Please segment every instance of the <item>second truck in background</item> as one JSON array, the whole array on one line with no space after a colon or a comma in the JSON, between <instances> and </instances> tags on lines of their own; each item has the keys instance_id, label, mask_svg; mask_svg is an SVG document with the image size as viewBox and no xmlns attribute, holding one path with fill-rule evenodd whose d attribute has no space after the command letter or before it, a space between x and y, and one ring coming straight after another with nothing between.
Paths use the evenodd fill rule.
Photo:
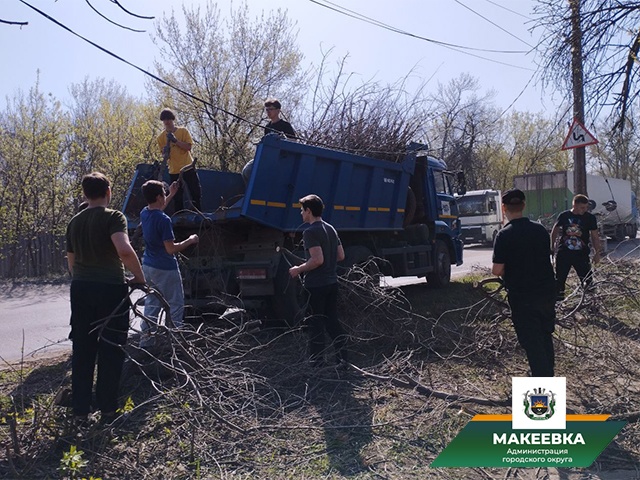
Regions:
<instances>
[{"instance_id":1,"label":"second truck in background","mask_svg":"<svg viewBox=\"0 0 640 480\"><path fill-rule=\"evenodd\" d=\"M591 212L596 216L602 235L609 237L614 240L622 240L626 237L635 238L637 234L638 224L638 214L635 195L631 188L631 183L626 180L587 174L587 190L589 198L593 201ZM522 175L514 177L514 186L524 191L527 199L525 213L530 219L541 221L549 230L560 213L571 208L574 194L573 190L574 178L572 171L553 172Z\"/></svg>"},{"instance_id":2,"label":"second truck in background","mask_svg":"<svg viewBox=\"0 0 640 480\"><path fill-rule=\"evenodd\" d=\"M465 244L476 243L492 244L497 234L503 224L503 216L501 206L501 190L485 190L468 191L465 195L455 197L457 201L461 225L461 237Z\"/></svg>"}]
</instances>

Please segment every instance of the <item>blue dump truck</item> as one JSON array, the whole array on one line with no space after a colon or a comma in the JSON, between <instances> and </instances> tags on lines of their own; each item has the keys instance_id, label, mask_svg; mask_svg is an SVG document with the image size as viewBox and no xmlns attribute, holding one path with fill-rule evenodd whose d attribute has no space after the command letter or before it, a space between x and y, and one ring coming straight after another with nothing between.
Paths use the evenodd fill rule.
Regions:
<instances>
[{"instance_id":1,"label":"blue dump truck","mask_svg":"<svg viewBox=\"0 0 640 480\"><path fill-rule=\"evenodd\" d=\"M266 307L272 316L294 324L300 317L301 294L298 282L290 279L288 270L294 258L289 252L304 258L301 239L305 225L301 221L299 198L311 193L319 194L326 206L322 217L337 228L345 249L344 268L374 258L380 274L396 277L411 276L425 277L430 285L440 288L449 284L452 264L461 265L463 248L453 187L464 182L463 174L447 172L445 163L420 152L421 146L412 143L401 163L374 159L287 140L274 134L266 136L257 146L252 172L246 184L241 174L198 169L202 187L201 212L179 212L172 216L176 238L182 239L193 233L200 235L200 244L185 252L182 270L187 304L197 307L214 303L216 298L241 299L244 307ZM145 205L141 192L142 183L158 174L151 164L139 164L131 183L123 209L132 231L139 225L139 212Z\"/></svg>"}]
</instances>

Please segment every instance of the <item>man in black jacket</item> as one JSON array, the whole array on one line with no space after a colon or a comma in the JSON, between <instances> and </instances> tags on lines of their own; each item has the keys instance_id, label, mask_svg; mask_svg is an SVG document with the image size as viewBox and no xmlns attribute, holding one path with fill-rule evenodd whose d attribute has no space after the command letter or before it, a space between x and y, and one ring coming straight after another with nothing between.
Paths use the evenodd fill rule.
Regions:
<instances>
[{"instance_id":1,"label":"man in black jacket","mask_svg":"<svg viewBox=\"0 0 640 480\"><path fill-rule=\"evenodd\" d=\"M555 325L555 278L551 263L550 236L542 225L523 216L525 204L525 194L517 188L504 193L502 197L502 208L508 222L498 234L494 245L492 273L503 278L512 315L512 320L519 343L525 349L531 372L533 377L554 377L554 350L552 336Z\"/></svg>"}]
</instances>

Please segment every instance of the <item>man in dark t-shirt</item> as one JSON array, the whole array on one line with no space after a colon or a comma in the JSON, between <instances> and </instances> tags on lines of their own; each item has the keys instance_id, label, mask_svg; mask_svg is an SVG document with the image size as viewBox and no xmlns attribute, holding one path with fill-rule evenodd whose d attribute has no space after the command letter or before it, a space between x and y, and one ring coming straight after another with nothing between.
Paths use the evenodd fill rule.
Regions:
<instances>
[{"instance_id":1,"label":"man in dark t-shirt","mask_svg":"<svg viewBox=\"0 0 640 480\"><path fill-rule=\"evenodd\" d=\"M554 373L554 350L552 336L555 325L555 285L553 269L550 259L551 253L549 235L543 226L524 217L525 196L522 191L515 189L504 193L502 197L502 208L508 222L503 229L498 232L494 245L492 273L503 278L511 311L512 321L520 344L525 350L531 371L532 377L552 377Z\"/></svg>"},{"instance_id":2,"label":"man in dark t-shirt","mask_svg":"<svg viewBox=\"0 0 640 480\"><path fill-rule=\"evenodd\" d=\"M556 254L556 269L557 293L559 301L564 298L566 280L571 268L574 268L583 286L588 287L592 281L591 274L590 254L591 246L595 249L594 262L598 263L600 259L600 242L597 224L595 216L587 211L589 199L584 195L579 194L573 198L572 209L561 213L552 229L551 235L552 249Z\"/></svg>"},{"instance_id":3,"label":"man in dark t-shirt","mask_svg":"<svg viewBox=\"0 0 640 480\"><path fill-rule=\"evenodd\" d=\"M118 390L124 359L124 351L129 325L129 307L127 282L125 278L125 266L133 275L131 283L144 284L146 280L137 256L129 241L126 218L121 212L108 208L111 198L110 182L102 173L94 172L83 177L82 184L83 192L87 200L87 207L72 218L67 228L66 236L68 268L72 275L70 291L72 355L72 391L73 413L80 422L85 421L91 410L92 392L96 362L98 369L96 388L97 407L101 410L101 421L107 423L114 419L118 406Z\"/></svg>"},{"instance_id":4,"label":"man in dark t-shirt","mask_svg":"<svg viewBox=\"0 0 640 480\"><path fill-rule=\"evenodd\" d=\"M269 122L264 128L264 136L271 134L276 134L283 135L288 140L297 141L297 134L290 123L280 118L281 104L278 99L272 98L265 101L264 106ZM241 172L245 185L248 185L252 172L254 160L253 159L246 163Z\"/></svg>"},{"instance_id":5,"label":"man in dark t-shirt","mask_svg":"<svg viewBox=\"0 0 640 480\"><path fill-rule=\"evenodd\" d=\"M343 248L338 235L333 226L323 221L321 216L324 208L322 200L316 195L309 195L300 199L302 220L310 226L303 232L303 241L307 260L302 265L290 267L289 272L294 279L304 272L304 285L309 294L309 307L311 315L307 319L307 329L309 338L311 361L316 365L323 365L324 343L324 329L329 334L333 341L336 352L336 360L339 364L347 361L345 347L346 335L338 319L337 304L338 287L337 278L337 262L342 261L345 257Z\"/></svg>"},{"instance_id":6,"label":"man in dark t-shirt","mask_svg":"<svg viewBox=\"0 0 640 480\"><path fill-rule=\"evenodd\" d=\"M274 98L266 100L264 105L267 116L269 119L269 123L264 128L264 135L267 135L271 133L282 133L289 139L293 140L297 139L297 134L290 123L280 118L281 106L279 100Z\"/></svg>"}]
</instances>

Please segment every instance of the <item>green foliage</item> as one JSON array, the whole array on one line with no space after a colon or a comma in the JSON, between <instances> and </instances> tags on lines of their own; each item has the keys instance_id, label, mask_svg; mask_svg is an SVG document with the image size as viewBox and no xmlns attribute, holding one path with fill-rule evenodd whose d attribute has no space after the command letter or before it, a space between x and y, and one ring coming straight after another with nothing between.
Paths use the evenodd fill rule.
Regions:
<instances>
[{"instance_id":1,"label":"green foliage","mask_svg":"<svg viewBox=\"0 0 640 480\"><path fill-rule=\"evenodd\" d=\"M109 177L112 182L112 206L117 209L122 206L136 163L150 162L155 159L155 113L149 105L128 95L123 87L113 81L107 82L101 78L93 81L86 79L80 84L75 84L70 87L73 100L70 110L70 129L66 169L74 180L74 192L77 200L81 201L80 181L82 176L93 171L100 171Z\"/></svg>"},{"instance_id":2,"label":"green foliage","mask_svg":"<svg viewBox=\"0 0 640 480\"><path fill-rule=\"evenodd\" d=\"M117 409L117 413L130 413L135 408L135 404L131 396L128 396L122 408Z\"/></svg>"},{"instance_id":3,"label":"green foliage","mask_svg":"<svg viewBox=\"0 0 640 480\"><path fill-rule=\"evenodd\" d=\"M223 21L215 3L210 0L202 7L182 8L184 29L174 14L161 20L157 29L155 41L160 48L160 55L156 65L158 75L181 89L210 103L206 105L162 85L154 84L159 107L165 105L175 109L179 123L188 127L196 143L193 154L201 159L201 164L227 171L238 171L253 156L254 148L252 141L260 138L263 132L258 123L264 120L263 101L270 96L281 97L284 111L291 111L298 101L303 82L300 66L302 55L296 46L293 26L284 12L278 11L251 20L246 3L233 10L229 21ZM216 107L232 112L236 117L220 111Z\"/></svg>"},{"instance_id":4,"label":"green foliage","mask_svg":"<svg viewBox=\"0 0 640 480\"><path fill-rule=\"evenodd\" d=\"M82 469L88 465L88 461L83 458L84 451L78 450L75 445L71 445L69 451L63 452L63 456L60 462L59 470L64 473L69 475L73 479L75 479Z\"/></svg>"}]
</instances>

